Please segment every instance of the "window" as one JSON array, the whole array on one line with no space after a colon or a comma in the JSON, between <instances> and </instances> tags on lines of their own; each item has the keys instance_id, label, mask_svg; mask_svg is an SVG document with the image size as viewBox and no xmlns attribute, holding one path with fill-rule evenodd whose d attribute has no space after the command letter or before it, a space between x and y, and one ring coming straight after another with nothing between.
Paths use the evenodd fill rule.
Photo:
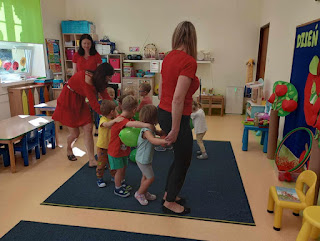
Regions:
<instances>
[{"instance_id":1,"label":"window","mask_svg":"<svg viewBox=\"0 0 320 241\"><path fill-rule=\"evenodd\" d=\"M7 83L25 80L27 76L30 76L32 71L31 66L33 54L33 47L28 44L24 43L6 42L0 42L0 83Z\"/></svg>"}]
</instances>

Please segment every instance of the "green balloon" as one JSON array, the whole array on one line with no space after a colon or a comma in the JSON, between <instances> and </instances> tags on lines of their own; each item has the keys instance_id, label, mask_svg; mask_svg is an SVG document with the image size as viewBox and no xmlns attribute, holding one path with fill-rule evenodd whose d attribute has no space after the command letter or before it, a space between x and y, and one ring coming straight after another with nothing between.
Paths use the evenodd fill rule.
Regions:
<instances>
[{"instance_id":1,"label":"green balloon","mask_svg":"<svg viewBox=\"0 0 320 241\"><path fill-rule=\"evenodd\" d=\"M138 139L141 129L142 128L125 127L127 128L122 129L119 134L120 139L126 146L133 147L137 146Z\"/></svg>"},{"instance_id":2,"label":"green balloon","mask_svg":"<svg viewBox=\"0 0 320 241\"><path fill-rule=\"evenodd\" d=\"M139 121L139 112L136 112L133 118L134 120Z\"/></svg>"},{"instance_id":3,"label":"green balloon","mask_svg":"<svg viewBox=\"0 0 320 241\"><path fill-rule=\"evenodd\" d=\"M136 155L137 149L133 149L135 150L132 150L129 156L129 158L132 162L136 162Z\"/></svg>"},{"instance_id":4,"label":"green balloon","mask_svg":"<svg viewBox=\"0 0 320 241\"><path fill-rule=\"evenodd\" d=\"M190 119L190 128L193 129L194 128L193 123L191 117Z\"/></svg>"}]
</instances>

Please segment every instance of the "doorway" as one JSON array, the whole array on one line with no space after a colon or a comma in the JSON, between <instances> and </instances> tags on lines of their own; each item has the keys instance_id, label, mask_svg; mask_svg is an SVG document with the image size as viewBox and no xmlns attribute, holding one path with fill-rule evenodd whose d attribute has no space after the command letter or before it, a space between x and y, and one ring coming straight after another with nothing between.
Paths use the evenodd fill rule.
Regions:
<instances>
[{"instance_id":1,"label":"doorway","mask_svg":"<svg viewBox=\"0 0 320 241\"><path fill-rule=\"evenodd\" d=\"M266 58L267 54L268 42L269 33L270 23L269 23L260 28L260 37L259 48L257 66L256 81L260 79L260 78L264 79L265 74Z\"/></svg>"}]
</instances>

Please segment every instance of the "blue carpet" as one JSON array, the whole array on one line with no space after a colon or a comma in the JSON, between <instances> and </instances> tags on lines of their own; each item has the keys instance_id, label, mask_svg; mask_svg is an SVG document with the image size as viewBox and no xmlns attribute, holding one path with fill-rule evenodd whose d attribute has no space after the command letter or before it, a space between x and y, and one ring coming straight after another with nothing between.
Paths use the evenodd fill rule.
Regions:
<instances>
[{"instance_id":1,"label":"blue carpet","mask_svg":"<svg viewBox=\"0 0 320 241\"><path fill-rule=\"evenodd\" d=\"M232 148L231 142L205 141L205 145L209 156L208 160L200 160L196 159L197 144L194 141L194 156L183 188L181 192L181 196L187 198L187 206L191 208L191 213L183 218L232 223L248 225L255 225ZM134 187L131 196L127 198L122 198L113 194L114 184L110 182L110 175L106 169L104 180L107 180L107 187L103 188L98 188L96 182L95 169L91 168L86 164L49 197L41 204L45 205L62 206L69 207L95 209L113 211L138 213L156 215L170 216L162 213L160 202L162 198L167 174L173 155L172 151L168 151L162 152L155 152L153 164L155 175L155 181L151 186L149 191L157 195L157 200L149 202L148 206L141 206L133 196L134 192L138 189L140 183L141 175L140 171L135 163L129 162L126 175L126 181Z\"/></svg>"},{"instance_id":2,"label":"blue carpet","mask_svg":"<svg viewBox=\"0 0 320 241\"><path fill-rule=\"evenodd\" d=\"M83 227L52 224L35 222L27 221L20 221L18 224L0 239L2 241L35 241L39 240L44 241L71 241L75 240L80 241L109 241L107 240L128 241L136 240L143 241L165 241L190 240L192 239L177 238L166 236L153 235L128 232L94 228L87 228Z\"/></svg>"}]
</instances>

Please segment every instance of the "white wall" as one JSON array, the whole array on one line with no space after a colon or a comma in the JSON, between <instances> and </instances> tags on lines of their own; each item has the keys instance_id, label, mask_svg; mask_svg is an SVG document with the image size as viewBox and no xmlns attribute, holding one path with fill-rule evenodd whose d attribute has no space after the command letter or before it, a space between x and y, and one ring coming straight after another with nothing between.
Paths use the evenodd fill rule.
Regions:
<instances>
[{"instance_id":1,"label":"white wall","mask_svg":"<svg viewBox=\"0 0 320 241\"><path fill-rule=\"evenodd\" d=\"M62 67L64 71L64 62L63 55L62 42L61 25L61 21L66 19L66 1L64 0L42 0L40 1L42 12L42 16L43 28L44 38L52 39L56 39L60 40L60 47L61 57ZM47 57L45 51L45 59L46 67L48 64Z\"/></svg>"},{"instance_id":2,"label":"white wall","mask_svg":"<svg viewBox=\"0 0 320 241\"><path fill-rule=\"evenodd\" d=\"M89 20L95 23L99 39L105 35L109 36L110 40L115 41L119 50L125 53L129 53L129 46L139 46L142 50L145 43L155 43L161 53L171 50L171 37L175 27L180 21L189 20L194 23L198 36L198 49L211 51L215 60L212 65L198 65L198 76L202 78L203 87L214 88L215 93L225 94L225 86L243 86L246 76L246 63L249 58L257 59L260 21L259 8L260 1L254 0L231 0L227 1L221 0L163 0L159 1L141 0L120 0L116 1L106 0L66 0L66 19L79 20Z\"/></svg>"},{"instance_id":3,"label":"white wall","mask_svg":"<svg viewBox=\"0 0 320 241\"><path fill-rule=\"evenodd\" d=\"M292 64L296 29L297 26L310 21L320 18L320 3L313 0L262 0L261 7L261 17L260 26L270 23L269 39L268 46L265 77L265 94L267 99L270 96L274 82L281 80L290 82ZM284 124L284 118L281 118L279 134L279 139L282 139L282 136Z\"/></svg>"}]
</instances>

